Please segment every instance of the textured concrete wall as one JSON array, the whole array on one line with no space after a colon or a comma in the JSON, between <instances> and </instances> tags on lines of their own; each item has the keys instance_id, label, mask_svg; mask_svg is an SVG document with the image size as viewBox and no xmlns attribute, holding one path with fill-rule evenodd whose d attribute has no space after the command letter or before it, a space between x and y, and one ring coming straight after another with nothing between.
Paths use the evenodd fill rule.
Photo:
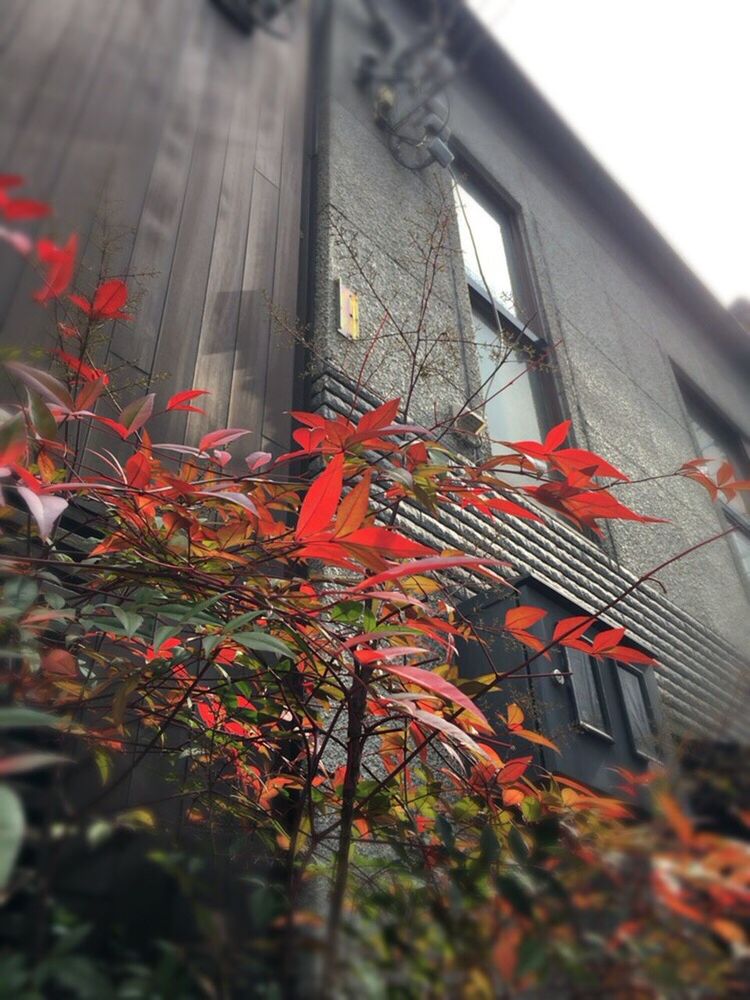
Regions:
<instances>
[{"instance_id":1,"label":"textured concrete wall","mask_svg":"<svg viewBox=\"0 0 750 1000\"><path fill-rule=\"evenodd\" d=\"M465 75L451 87L451 124L455 137L517 209L532 281L548 338L557 345L556 378L579 445L600 452L636 480L669 472L695 454L673 366L679 366L735 424L750 434L750 398L741 372L723 347L643 265L615 230L564 180L549 151L532 142L503 107L502 95L489 94ZM372 104L353 84L361 52L374 47L363 5L355 0L334 0L330 76L324 83L319 119L318 238L316 269L315 366L320 372L328 365L382 397L406 394L415 372L420 373L408 416L431 423L443 418L479 387L469 308L446 172L434 167L416 174L397 164L373 121ZM699 729L707 716L713 730L748 689L739 659L750 635L747 598L728 543L722 539L664 570L645 604L620 615L633 630L662 648L671 665L662 686L674 716L685 726ZM602 595L723 528L718 515L702 490L690 482L671 480L627 488L622 498L641 511L670 519L669 525L612 524L601 547L583 542L569 529L539 530L515 522L490 543L513 556L519 566L545 576L590 608ZM338 334L333 285L337 277L360 293L363 338L354 345ZM329 378L320 400L334 407L347 390ZM694 637L669 655L669 635L679 628ZM381 4L382 10L408 30L400 4Z\"/></svg>"}]
</instances>

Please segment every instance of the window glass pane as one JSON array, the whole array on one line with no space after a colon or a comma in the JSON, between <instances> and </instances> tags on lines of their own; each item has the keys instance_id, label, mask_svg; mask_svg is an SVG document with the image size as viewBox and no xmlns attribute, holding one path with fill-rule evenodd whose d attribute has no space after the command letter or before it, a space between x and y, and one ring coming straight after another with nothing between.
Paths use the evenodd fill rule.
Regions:
<instances>
[{"instance_id":1,"label":"window glass pane","mask_svg":"<svg viewBox=\"0 0 750 1000\"><path fill-rule=\"evenodd\" d=\"M476 312L474 316L477 351L484 402L484 412L488 427L489 436L493 439L492 448L494 454L506 453L510 450L498 444L496 439L512 440L540 440L543 436L534 396L534 386L540 375L533 370L533 354L518 347L512 347L492 329L480 314Z\"/></svg>"},{"instance_id":2,"label":"window glass pane","mask_svg":"<svg viewBox=\"0 0 750 1000\"><path fill-rule=\"evenodd\" d=\"M730 543L733 547L742 572L746 579L750 581L750 536L741 530L737 530L729 536Z\"/></svg>"},{"instance_id":3,"label":"window glass pane","mask_svg":"<svg viewBox=\"0 0 750 1000\"><path fill-rule=\"evenodd\" d=\"M686 401L691 429L700 453L705 458L713 460L708 468L709 474L715 475L719 465L727 461L732 465L738 478L743 479L750 477L750 463L745 452L743 442L730 425L723 424L720 416L711 412L692 395L687 395ZM750 493L742 491L726 503L733 509L744 514L750 511Z\"/></svg>"},{"instance_id":4,"label":"window glass pane","mask_svg":"<svg viewBox=\"0 0 750 1000\"><path fill-rule=\"evenodd\" d=\"M491 214L463 187L456 185L456 206L461 246L467 278L475 284L480 292L486 295L488 286L492 298L514 316L519 315L514 297L504 235L508 225L507 220L501 213Z\"/></svg>"},{"instance_id":5,"label":"window glass pane","mask_svg":"<svg viewBox=\"0 0 750 1000\"><path fill-rule=\"evenodd\" d=\"M618 671L624 706L631 734L634 750L638 753L651 757L656 757L656 746L644 688L644 680L640 674L629 670L617 667Z\"/></svg>"},{"instance_id":6,"label":"window glass pane","mask_svg":"<svg viewBox=\"0 0 750 1000\"><path fill-rule=\"evenodd\" d=\"M565 652L568 669L571 675L570 679L573 687L577 720L580 724L591 726L603 733L608 733L607 719L595 673L596 667L591 658L581 651L567 648Z\"/></svg>"}]
</instances>

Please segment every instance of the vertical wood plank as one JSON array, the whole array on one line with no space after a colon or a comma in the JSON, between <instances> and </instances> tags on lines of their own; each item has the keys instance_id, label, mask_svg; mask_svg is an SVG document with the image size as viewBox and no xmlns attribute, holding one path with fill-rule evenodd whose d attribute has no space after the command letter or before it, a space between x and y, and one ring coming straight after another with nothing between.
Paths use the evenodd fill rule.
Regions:
<instances>
[{"instance_id":1,"label":"vertical wood plank","mask_svg":"<svg viewBox=\"0 0 750 1000\"><path fill-rule=\"evenodd\" d=\"M271 324L269 310L269 302L272 291L275 262L278 203L278 188L256 170L254 178L247 251L243 276L236 352L231 384L228 425L248 428L253 434L243 441L249 449L260 447L262 439L263 414L266 406L265 387ZM270 400L267 405L276 406L275 401Z\"/></svg>"},{"instance_id":2,"label":"vertical wood plank","mask_svg":"<svg viewBox=\"0 0 750 1000\"><path fill-rule=\"evenodd\" d=\"M296 370L296 359L301 353L301 347L294 338L297 317L304 153L303 148L306 118L309 72L310 44L310 12L303 0L297 9L289 59L289 80L281 160L280 189L276 260L273 285L273 315L269 335L271 340L266 377L265 396L272 404L264 409L263 438L285 449L291 436L291 420L288 414L294 403Z\"/></svg>"},{"instance_id":3,"label":"vertical wood plank","mask_svg":"<svg viewBox=\"0 0 750 1000\"><path fill-rule=\"evenodd\" d=\"M219 26L215 12L208 3L199 6L199 17L182 51L169 109L165 120L142 214L139 224L131 264L131 271L149 276L144 288L143 300L132 326L117 325L113 334L112 349L146 373L150 374L167 293L196 137L208 79L211 73Z\"/></svg>"}]
</instances>

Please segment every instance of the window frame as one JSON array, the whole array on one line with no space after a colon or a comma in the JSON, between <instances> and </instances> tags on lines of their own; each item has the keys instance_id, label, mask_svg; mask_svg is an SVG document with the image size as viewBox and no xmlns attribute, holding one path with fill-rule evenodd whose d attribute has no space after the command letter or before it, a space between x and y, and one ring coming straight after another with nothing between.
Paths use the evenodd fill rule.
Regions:
<instances>
[{"instance_id":1,"label":"window frame","mask_svg":"<svg viewBox=\"0 0 750 1000\"><path fill-rule=\"evenodd\" d=\"M511 313L503 303L495 300L489 290L464 271L472 317L477 314L498 337L505 336L510 344L528 352L530 356L554 365L555 357L544 331L542 316L526 249L521 208L487 179L486 173L463 152L459 152L459 159L453 174L455 184L474 198L485 211L499 222L508 272L511 282L513 297L520 313L530 317L526 323ZM561 387L550 368L530 371L531 396L542 436L565 417ZM481 407L484 411L486 388L480 382ZM453 198L457 214L461 210Z\"/></svg>"},{"instance_id":2,"label":"window frame","mask_svg":"<svg viewBox=\"0 0 750 1000\"><path fill-rule=\"evenodd\" d=\"M643 669L631 664L617 662L612 664L615 670L617 683L621 701L621 706L633 754L642 760L659 764L663 764L663 755L660 744L660 734L649 688L648 679ZM635 730L627 705L625 687L623 683L623 677L627 673L637 678L651 734L654 750L653 754L638 748Z\"/></svg>"},{"instance_id":3,"label":"window frame","mask_svg":"<svg viewBox=\"0 0 750 1000\"><path fill-rule=\"evenodd\" d=\"M688 432L697 452L703 457L710 459L715 456L705 455L694 428L696 424L701 425L700 417L704 418L707 429L718 441L740 478L750 478L750 442L739 428L686 376L675 365L675 372ZM734 528L750 542L750 493L743 500L746 510L742 513L723 501L717 501L715 505L720 523ZM745 569L730 535L727 540L741 582L750 600L750 575Z\"/></svg>"},{"instance_id":4,"label":"window frame","mask_svg":"<svg viewBox=\"0 0 750 1000\"><path fill-rule=\"evenodd\" d=\"M566 647L562 647L564 662L568 672L570 682L568 686L574 725L582 731L614 745L615 740L612 734L612 722L600 671L600 667L596 660L584 652ZM600 728L592 723L585 721L582 717L582 707L576 687L575 676L575 665L572 661L574 652L587 660L586 666L591 672L599 706L603 719L604 728Z\"/></svg>"}]
</instances>

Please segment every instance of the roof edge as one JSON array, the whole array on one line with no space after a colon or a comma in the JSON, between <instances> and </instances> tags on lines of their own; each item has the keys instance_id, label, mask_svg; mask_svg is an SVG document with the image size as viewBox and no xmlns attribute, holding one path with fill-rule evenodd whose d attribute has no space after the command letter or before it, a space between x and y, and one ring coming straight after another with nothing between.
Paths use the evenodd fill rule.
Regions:
<instances>
[{"instance_id":1,"label":"roof edge","mask_svg":"<svg viewBox=\"0 0 750 1000\"><path fill-rule=\"evenodd\" d=\"M468 34L481 36L481 58L475 58L473 76L495 93L503 93L507 99L507 111L520 127L562 171L568 181L607 224L650 266L666 288L682 306L693 310L706 328L706 336L716 333L733 353L750 364L750 336L730 310L722 304L658 229L580 139L533 82L463 0L437 0L444 13L452 17L451 44L460 45ZM434 15L436 0L401 0L421 17Z\"/></svg>"}]
</instances>

